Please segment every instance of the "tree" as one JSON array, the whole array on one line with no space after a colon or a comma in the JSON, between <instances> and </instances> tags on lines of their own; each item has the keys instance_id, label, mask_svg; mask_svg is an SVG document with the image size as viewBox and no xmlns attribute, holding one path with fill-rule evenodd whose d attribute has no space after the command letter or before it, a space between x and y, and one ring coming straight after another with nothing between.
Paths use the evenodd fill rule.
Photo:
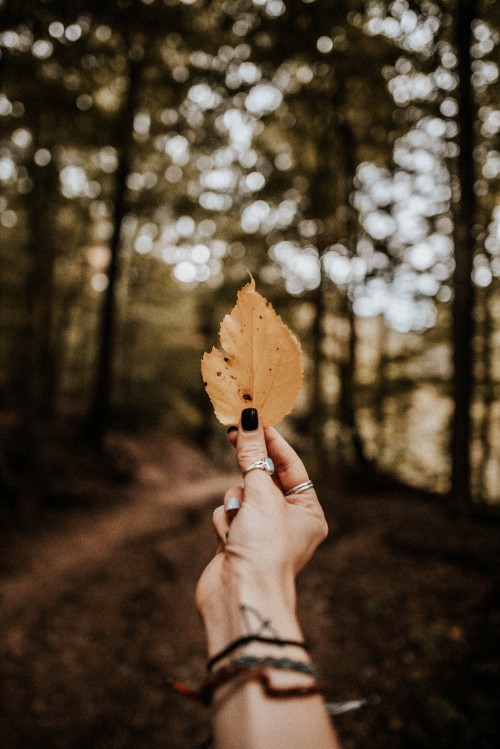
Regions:
<instances>
[{"instance_id":1,"label":"tree","mask_svg":"<svg viewBox=\"0 0 500 749\"><path fill-rule=\"evenodd\" d=\"M111 388L112 382L113 358L117 324L115 299L119 270L122 225L127 209L127 179L131 170L133 138L133 127L140 90L145 60L145 49L132 36L126 40L127 58L127 92L124 98L116 128L116 134L113 142L118 154L118 165L115 176L114 195L113 231L110 242L110 259L107 271L108 282L105 292L98 336L98 354L94 389L86 427L86 433L91 443L97 446L101 445L105 427L109 422L112 392Z\"/></svg>"},{"instance_id":2,"label":"tree","mask_svg":"<svg viewBox=\"0 0 500 749\"><path fill-rule=\"evenodd\" d=\"M473 385L472 360L474 290L472 275L475 244L473 234L476 201L474 192L475 172L473 153L475 138L474 130L475 108L472 87L471 53L472 39L472 24L476 17L476 0L458 0L457 31L456 47L458 55L459 92L458 97L460 122L458 141L459 148L458 163L458 174L460 185L460 196L455 205L455 259L453 313L453 362L454 366L453 385L454 412L452 430L451 455L452 459L451 488L452 499L459 509L464 509L471 503L471 466L470 457L471 435L471 412Z\"/></svg>"}]
</instances>

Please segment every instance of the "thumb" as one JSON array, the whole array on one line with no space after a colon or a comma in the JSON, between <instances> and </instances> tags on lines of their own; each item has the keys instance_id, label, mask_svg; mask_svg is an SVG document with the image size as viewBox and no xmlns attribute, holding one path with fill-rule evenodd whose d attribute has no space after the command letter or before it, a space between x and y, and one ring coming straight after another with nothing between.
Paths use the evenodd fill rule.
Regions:
<instances>
[{"instance_id":1,"label":"thumb","mask_svg":"<svg viewBox=\"0 0 500 749\"><path fill-rule=\"evenodd\" d=\"M256 408L247 408L242 411L240 424L236 444L237 457L240 468L243 473L253 464L257 461L261 461L267 459L267 451L263 427L260 422ZM245 483L247 480L255 481L264 479L270 481L270 473L261 469L257 469L251 471L245 475Z\"/></svg>"}]
</instances>

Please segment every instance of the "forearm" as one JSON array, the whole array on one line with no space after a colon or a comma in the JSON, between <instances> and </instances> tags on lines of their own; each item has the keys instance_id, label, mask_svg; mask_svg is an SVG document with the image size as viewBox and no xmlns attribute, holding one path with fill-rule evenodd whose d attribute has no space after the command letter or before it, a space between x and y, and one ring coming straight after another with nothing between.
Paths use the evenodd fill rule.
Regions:
<instances>
[{"instance_id":1,"label":"forearm","mask_svg":"<svg viewBox=\"0 0 500 749\"><path fill-rule=\"evenodd\" d=\"M219 749L334 749L338 746L321 694L284 697L268 696L261 683L236 679L216 690L212 703L215 746ZM254 635L268 639L302 642L303 636L295 611L295 589L293 580L269 583L265 580L252 581L251 585L235 575L233 580L214 596L203 612L210 658L219 653L229 644L241 638ZM241 655L304 663L312 667L310 656L304 648L293 645L279 645L252 641L240 647L218 662L214 668L222 668ZM316 681L314 676L296 671L270 667L265 670L272 687L278 690L304 688L309 689Z\"/></svg>"}]
</instances>

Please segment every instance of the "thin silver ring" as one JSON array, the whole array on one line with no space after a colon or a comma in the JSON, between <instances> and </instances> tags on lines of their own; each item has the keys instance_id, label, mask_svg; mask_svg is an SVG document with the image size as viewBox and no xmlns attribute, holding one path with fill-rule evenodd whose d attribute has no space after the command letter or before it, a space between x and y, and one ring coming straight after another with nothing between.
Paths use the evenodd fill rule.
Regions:
<instances>
[{"instance_id":1,"label":"thin silver ring","mask_svg":"<svg viewBox=\"0 0 500 749\"><path fill-rule=\"evenodd\" d=\"M270 457L266 457L266 458L258 460L250 465L246 469L242 470L242 475L245 476L249 472L256 469L264 470L271 474L275 473L274 472L274 464Z\"/></svg>"},{"instance_id":2,"label":"thin silver ring","mask_svg":"<svg viewBox=\"0 0 500 749\"><path fill-rule=\"evenodd\" d=\"M302 493L306 491L314 486L312 480L307 480L307 481L299 484L293 487L284 493L284 496L288 496L292 494L298 494Z\"/></svg>"}]
</instances>

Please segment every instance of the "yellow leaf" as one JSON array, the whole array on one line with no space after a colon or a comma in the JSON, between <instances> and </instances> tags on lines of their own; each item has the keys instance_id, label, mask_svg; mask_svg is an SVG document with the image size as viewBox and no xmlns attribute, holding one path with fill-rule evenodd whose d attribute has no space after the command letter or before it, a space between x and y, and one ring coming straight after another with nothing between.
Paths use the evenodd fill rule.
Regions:
<instances>
[{"instance_id":1,"label":"yellow leaf","mask_svg":"<svg viewBox=\"0 0 500 749\"><path fill-rule=\"evenodd\" d=\"M214 347L210 353L204 353L201 365L203 380L218 420L225 426L237 425L243 408L256 407L263 426L270 426L279 422L292 410L300 390L302 381L302 366L300 343L276 313L271 304L255 290L255 282L252 277L250 282L238 292L236 304L230 314L225 316L220 326L219 337L224 353Z\"/></svg>"}]
</instances>

